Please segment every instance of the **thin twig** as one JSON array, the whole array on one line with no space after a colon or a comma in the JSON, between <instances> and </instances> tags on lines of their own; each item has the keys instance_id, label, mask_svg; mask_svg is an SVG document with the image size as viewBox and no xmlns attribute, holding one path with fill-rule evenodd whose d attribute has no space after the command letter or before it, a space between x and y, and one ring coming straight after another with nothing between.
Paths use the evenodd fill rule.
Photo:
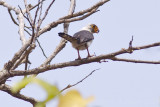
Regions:
<instances>
[{"instance_id":1,"label":"thin twig","mask_svg":"<svg viewBox=\"0 0 160 107\"><path fill-rule=\"evenodd\" d=\"M42 23L43 21L46 17L49 11L49 10L55 1L56 0L52 0L52 1L46 10L44 15L41 21Z\"/></svg>"},{"instance_id":2,"label":"thin twig","mask_svg":"<svg viewBox=\"0 0 160 107\"><path fill-rule=\"evenodd\" d=\"M40 26L41 17L42 13L43 1L40 6L40 10L38 22L38 26Z\"/></svg>"},{"instance_id":3,"label":"thin twig","mask_svg":"<svg viewBox=\"0 0 160 107\"><path fill-rule=\"evenodd\" d=\"M13 69L17 68L20 64L25 63L25 59L28 54L29 56L29 54L35 47L35 45L33 43L24 53L21 57L17 60L12 68ZM28 60L27 62L29 62Z\"/></svg>"},{"instance_id":4,"label":"thin twig","mask_svg":"<svg viewBox=\"0 0 160 107\"><path fill-rule=\"evenodd\" d=\"M26 12L29 17L28 19L30 20L32 28L33 26L34 28L33 24L34 26L33 22L34 24L33 19L30 12L28 7L27 0L24 0L24 4L25 6Z\"/></svg>"},{"instance_id":5,"label":"thin twig","mask_svg":"<svg viewBox=\"0 0 160 107\"><path fill-rule=\"evenodd\" d=\"M139 63L152 64L160 64L160 61L150 61L140 60L132 59L120 58L114 57L110 60L114 61L118 61L127 62L135 63Z\"/></svg>"},{"instance_id":6,"label":"thin twig","mask_svg":"<svg viewBox=\"0 0 160 107\"><path fill-rule=\"evenodd\" d=\"M15 20L12 15L11 10L8 9L8 12L14 24L18 25L18 24Z\"/></svg>"},{"instance_id":7,"label":"thin twig","mask_svg":"<svg viewBox=\"0 0 160 107\"><path fill-rule=\"evenodd\" d=\"M132 47L133 41L133 35L132 38L130 42L129 43L129 48L128 49L131 54L133 51L132 49L133 45Z\"/></svg>"},{"instance_id":8,"label":"thin twig","mask_svg":"<svg viewBox=\"0 0 160 107\"><path fill-rule=\"evenodd\" d=\"M37 5L36 3L36 5L31 7L30 9L29 7L29 11L30 11L35 8L40 4L44 2L46 0L41 0L40 3L39 1Z\"/></svg>"},{"instance_id":9,"label":"thin twig","mask_svg":"<svg viewBox=\"0 0 160 107\"><path fill-rule=\"evenodd\" d=\"M38 39L36 39L39 46L42 52L45 57L46 59L47 57L40 43Z\"/></svg>"},{"instance_id":10,"label":"thin twig","mask_svg":"<svg viewBox=\"0 0 160 107\"><path fill-rule=\"evenodd\" d=\"M12 13L10 12L12 11L8 9L8 12L11 18L11 19L15 25L19 26L19 24L17 23L13 17ZM24 27L30 30L31 27L26 26Z\"/></svg>"},{"instance_id":11,"label":"thin twig","mask_svg":"<svg viewBox=\"0 0 160 107\"><path fill-rule=\"evenodd\" d=\"M23 15L28 21L30 25L31 27L32 25L32 24L28 17L26 17L22 10L20 6L18 4L18 8L19 6L20 11Z\"/></svg>"},{"instance_id":12,"label":"thin twig","mask_svg":"<svg viewBox=\"0 0 160 107\"><path fill-rule=\"evenodd\" d=\"M39 5L38 5L36 11L35 14L34 20L33 23L34 28L35 26L37 17L39 9ZM38 0L38 3L39 4L40 0Z\"/></svg>"},{"instance_id":13,"label":"thin twig","mask_svg":"<svg viewBox=\"0 0 160 107\"><path fill-rule=\"evenodd\" d=\"M100 1L91 7L87 9L83 10L73 14L65 16L59 19L67 19L79 16L83 15L91 11L96 8L98 8L107 2L111 1L109 0L102 0Z\"/></svg>"},{"instance_id":14,"label":"thin twig","mask_svg":"<svg viewBox=\"0 0 160 107\"><path fill-rule=\"evenodd\" d=\"M76 83L71 85L66 86L65 88L60 91L61 94L64 90L66 90L67 89L75 86L82 82L90 76L96 71L100 69L101 68L97 69L94 70L82 79Z\"/></svg>"}]
</instances>

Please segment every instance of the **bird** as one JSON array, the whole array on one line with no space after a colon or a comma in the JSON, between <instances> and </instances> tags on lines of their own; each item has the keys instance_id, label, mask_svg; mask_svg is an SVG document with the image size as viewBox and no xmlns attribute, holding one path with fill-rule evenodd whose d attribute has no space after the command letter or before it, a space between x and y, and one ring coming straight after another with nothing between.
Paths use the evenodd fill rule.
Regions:
<instances>
[{"instance_id":1,"label":"bird","mask_svg":"<svg viewBox=\"0 0 160 107\"><path fill-rule=\"evenodd\" d=\"M94 39L93 33L99 33L99 27L98 29L97 25L93 24L89 24L87 25L81 29L81 30L77 32L72 36L71 36L67 34L62 32L58 33L58 35L68 41L72 44L72 47L76 49L78 53L78 57L77 60L80 60L81 59L80 55L79 50L84 50L86 49L88 54L87 58L92 57L89 52L89 49L88 48L91 44Z\"/></svg>"}]
</instances>

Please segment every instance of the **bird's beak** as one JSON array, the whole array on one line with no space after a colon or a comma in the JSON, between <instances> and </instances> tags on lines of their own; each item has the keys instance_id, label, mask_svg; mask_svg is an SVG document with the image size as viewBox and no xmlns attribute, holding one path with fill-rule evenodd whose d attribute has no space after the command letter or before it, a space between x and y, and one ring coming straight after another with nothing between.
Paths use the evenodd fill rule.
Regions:
<instances>
[{"instance_id":1,"label":"bird's beak","mask_svg":"<svg viewBox=\"0 0 160 107\"><path fill-rule=\"evenodd\" d=\"M96 33L99 33L99 29L98 29Z\"/></svg>"}]
</instances>

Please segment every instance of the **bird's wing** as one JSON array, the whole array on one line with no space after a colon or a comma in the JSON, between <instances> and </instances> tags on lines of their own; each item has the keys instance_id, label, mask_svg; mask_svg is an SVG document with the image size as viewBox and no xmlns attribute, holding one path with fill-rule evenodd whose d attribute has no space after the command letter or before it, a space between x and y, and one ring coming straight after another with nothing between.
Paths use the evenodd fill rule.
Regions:
<instances>
[{"instance_id":1,"label":"bird's wing","mask_svg":"<svg viewBox=\"0 0 160 107\"><path fill-rule=\"evenodd\" d=\"M78 41L78 39L67 34L63 33L58 33L60 37L61 37L71 42Z\"/></svg>"},{"instance_id":2,"label":"bird's wing","mask_svg":"<svg viewBox=\"0 0 160 107\"><path fill-rule=\"evenodd\" d=\"M77 42L80 44L88 42L94 39L94 37L92 33L88 31L84 30L80 31L76 33L75 33L73 37L77 38L79 40Z\"/></svg>"}]
</instances>

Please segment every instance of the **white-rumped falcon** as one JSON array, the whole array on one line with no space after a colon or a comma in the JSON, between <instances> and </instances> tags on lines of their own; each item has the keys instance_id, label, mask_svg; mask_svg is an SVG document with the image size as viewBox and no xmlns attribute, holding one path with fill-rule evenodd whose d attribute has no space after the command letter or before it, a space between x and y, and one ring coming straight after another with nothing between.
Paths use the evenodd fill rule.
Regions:
<instances>
[{"instance_id":1,"label":"white-rumped falcon","mask_svg":"<svg viewBox=\"0 0 160 107\"><path fill-rule=\"evenodd\" d=\"M69 35L64 33L58 33L60 37L64 38L65 39L70 42L71 42L71 43L74 49L75 48L77 50L78 54L78 59L81 59L79 52L79 50L83 50L87 49L88 54L87 58L92 56L90 54L88 48L91 44L94 38L93 33L98 33L99 31L98 27L94 24L90 24L84 27L78 32L76 33L72 36Z\"/></svg>"}]
</instances>

